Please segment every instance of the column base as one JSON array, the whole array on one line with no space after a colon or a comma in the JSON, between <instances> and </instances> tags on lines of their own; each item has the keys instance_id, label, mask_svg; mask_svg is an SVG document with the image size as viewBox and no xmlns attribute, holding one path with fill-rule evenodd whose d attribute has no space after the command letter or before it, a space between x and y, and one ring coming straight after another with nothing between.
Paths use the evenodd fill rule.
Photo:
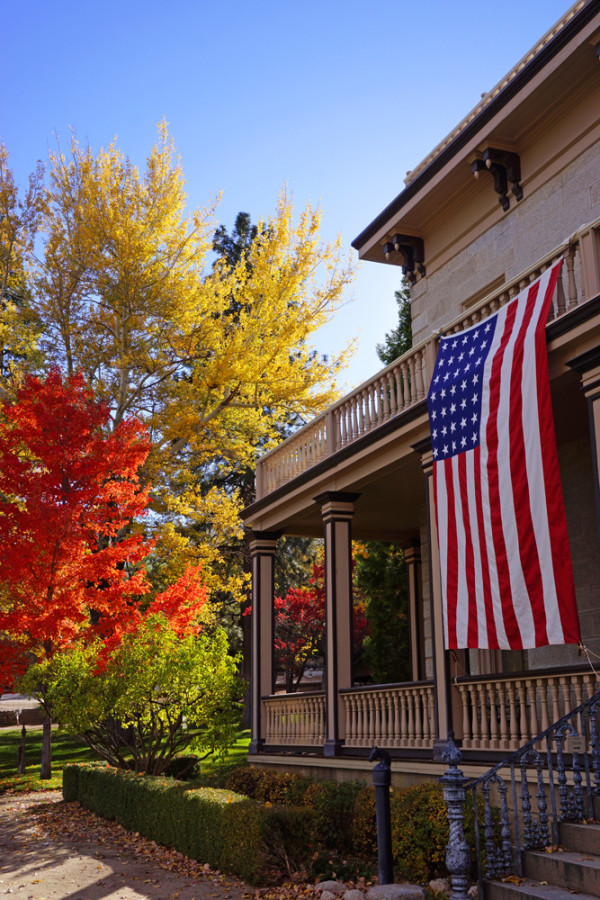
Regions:
<instances>
[{"instance_id":1,"label":"column base","mask_svg":"<svg viewBox=\"0 0 600 900\"><path fill-rule=\"evenodd\" d=\"M339 740L335 740L331 739L326 741L323 750L323 756L329 758L333 757L340 756L342 751L342 742Z\"/></svg>"},{"instance_id":2,"label":"column base","mask_svg":"<svg viewBox=\"0 0 600 900\"><path fill-rule=\"evenodd\" d=\"M265 743L264 739L258 739L256 740L251 740L248 750L248 755L255 755L259 754L263 752Z\"/></svg>"}]
</instances>

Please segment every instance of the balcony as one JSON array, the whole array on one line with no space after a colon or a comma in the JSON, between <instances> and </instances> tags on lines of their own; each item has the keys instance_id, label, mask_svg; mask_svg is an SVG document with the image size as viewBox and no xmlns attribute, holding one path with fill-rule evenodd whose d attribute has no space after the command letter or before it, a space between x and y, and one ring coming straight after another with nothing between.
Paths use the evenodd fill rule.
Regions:
<instances>
[{"instance_id":1,"label":"balcony","mask_svg":"<svg viewBox=\"0 0 600 900\"><path fill-rule=\"evenodd\" d=\"M267 454L259 459L256 472L256 495L258 501L289 483L318 464L330 459L337 453L390 420L403 416L426 398L437 352L438 335L433 335L430 339L419 344L333 405ZM600 224L599 220L580 229L574 236L540 260L527 270L444 327L442 334L455 333L473 325L492 314L538 277L560 257L564 260L548 322L553 322L600 293L600 274L598 238Z\"/></svg>"}]
</instances>

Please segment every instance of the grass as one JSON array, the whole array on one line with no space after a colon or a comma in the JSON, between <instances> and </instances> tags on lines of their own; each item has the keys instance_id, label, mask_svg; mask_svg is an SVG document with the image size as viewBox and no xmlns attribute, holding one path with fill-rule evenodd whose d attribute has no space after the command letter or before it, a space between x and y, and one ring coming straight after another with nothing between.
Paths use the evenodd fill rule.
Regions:
<instances>
[{"instance_id":1,"label":"grass","mask_svg":"<svg viewBox=\"0 0 600 900\"><path fill-rule=\"evenodd\" d=\"M26 757L26 773L22 776L17 775L18 750L21 740L21 729L0 730L0 793L48 790L60 790L62 786L62 769L67 763L97 760L98 756L77 738L54 729L52 735L52 779L40 780L40 771L42 748L42 730L29 728L27 732L25 749Z\"/></svg>"},{"instance_id":2,"label":"grass","mask_svg":"<svg viewBox=\"0 0 600 900\"><path fill-rule=\"evenodd\" d=\"M17 775L18 750L21 739L21 729L0 730L0 793L48 790L60 790L62 786L62 772L64 765L70 763L94 761L100 758L76 737L54 729L52 736L52 779L40 780L40 773L42 742L42 729L31 729L27 730L26 747L26 774L22 776ZM231 770L245 763L249 740L249 731L240 731L235 742L224 757L217 759L209 757L202 762L202 775L198 781L203 785L218 786L223 784Z\"/></svg>"}]
</instances>

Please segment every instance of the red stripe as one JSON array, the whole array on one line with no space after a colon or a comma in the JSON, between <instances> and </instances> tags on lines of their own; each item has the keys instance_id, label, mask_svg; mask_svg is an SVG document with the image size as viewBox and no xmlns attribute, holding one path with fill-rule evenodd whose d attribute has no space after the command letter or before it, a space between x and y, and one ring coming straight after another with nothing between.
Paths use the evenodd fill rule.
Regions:
<instances>
[{"instance_id":1,"label":"red stripe","mask_svg":"<svg viewBox=\"0 0 600 900\"><path fill-rule=\"evenodd\" d=\"M478 640L478 625L477 588L475 576L474 551L471 530L471 520L468 496L466 465L466 454L462 453L457 456L459 485L462 507L462 518L465 544L464 548L465 572L465 577L467 589L468 612L467 633L467 647L477 646Z\"/></svg>"},{"instance_id":2,"label":"red stripe","mask_svg":"<svg viewBox=\"0 0 600 900\"><path fill-rule=\"evenodd\" d=\"M491 649L499 649L498 637L493 612L490 578L490 571L483 515L483 510L481 480L481 449L479 445L473 451L476 513L482 574L482 583L481 588L483 593L484 607L488 641L487 646Z\"/></svg>"},{"instance_id":3,"label":"red stripe","mask_svg":"<svg viewBox=\"0 0 600 900\"><path fill-rule=\"evenodd\" d=\"M541 316L536 331L536 363L538 408L542 461L549 525L554 578L561 621L565 643L579 643L580 634L567 526L560 478L549 381L545 326L560 269L558 265L550 279Z\"/></svg>"},{"instance_id":4,"label":"red stripe","mask_svg":"<svg viewBox=\"0 0 600 900\"><path fill-rule=\"evenodd\" d=\"M548 645L547 621L543 593L543 583L532 513L527 468L526 450L523 429L523 406L522 385L525 336L534 312L539 286L537 282L530 288L527 297L522 322L514 344L513 361L511 372L509 426L510 442L509 460L520 562L531 610L535 633L535 646ZM519 602L524 604L528 601L524 596Z\"/></svg>"},{"instance_id":5,"label":"red stripe","mask_svg":"<svg viewBox=\"0 0 600 900\"><path fill-rule=\"evenodd\" d=\"M457 614L458 592L458 551L456 521L456 508L452 470L452 458L447 458L441 464L443 468L443 476L446 488L448 512L447 531L447 556L446 560L447 582L446 598L448 622L448 649L457 649Z\"/></svg>"},{"instance_id":6,"label":"red stripe","mask_svg":"<svg viewBox=\"0 0 600 900\"><path fill-rule=\"evenodd\" d=\"M488 476L492 538L494 546L503 618L508 643L512 649L522 649L522 639L513 604L506 547L502 524L498 470L498 411L500 395L501 368L507 345L513 330L517 304L507 305L504 329L500 344L494 356L490 377L490 392L489 411L486 435L488 450ZM504 423L499 423L502 428Z\"/></svg>"}]
</instances>

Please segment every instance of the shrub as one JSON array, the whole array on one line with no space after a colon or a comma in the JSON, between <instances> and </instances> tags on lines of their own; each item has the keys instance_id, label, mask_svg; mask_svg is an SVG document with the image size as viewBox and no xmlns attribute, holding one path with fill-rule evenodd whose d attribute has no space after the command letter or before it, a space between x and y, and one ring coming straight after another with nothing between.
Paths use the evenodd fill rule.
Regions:
<instances>
[{"instance_id":1,"label":"shrub","mask_svg":"<svg viewBox=\"0 0 600 900\"><path fill-rule=\"evenodd\" d=\"M312 828L312 812L308 809L266 805L226 790L209 788L195 789L186 784L161 777L149 777L108 767L80 766L65 766L63 788L65 799L76 799L86 808L110 820L116 820L125 827L166 846L174 848L191 858L204 862L256 884L278 878L285 869L290 871L300 867L306 854L306 835Z\"/></svg>"},{"instance_id":2,"label":"shrub","mask_svg":"<svg viewBox=\"0 0 600 900\"><path fill-rule=\"evenodd\" d=\"M393 855L396 877L403 877L410 881L424 883L445 873L445 858L449 835L449 829L441 785L423 783L410 788L393 792L391 800L392 837ZM464 819L465 837L471 849L471 860L475 862L475 842L473 808L471 796L466 798ZM480 809L480 818L484 810Z\"/></svg>"},{"instance_id":3,"label":"shrub","mask_svg":"<svg viewBox=\"0 0 600 900\"><path fill-rule=\"evenodd\" d=\"M355 799L354 812L351 827L351 845L354 853L363 858L377 857L376 811L375 790L373 786L366 786L360 791Z\"/></svg>"},{"instance_id":4,"label":"shrub","mask_svg":"<svg viewBox=\"0 0 600 900\"><path fill-rule=\"evenodd\" d=\"M312 809L314 818L313 833L313 842L331 851L349 848L351 835L351 827L356 799L361 787L360 782L313 782L305 792L301 804Z\"/></svg>"},{"instance_id":5,"label":"shrub","mask_svg":"<svg viewBox=\"0 0 600 900\"><path fill-rule=\"evenodd\" d=\"M163 775L180 780L190 780L198 776L200 771L201 759L197 754L179 754L170 759Z\"/></svg>"}]
</instances>

